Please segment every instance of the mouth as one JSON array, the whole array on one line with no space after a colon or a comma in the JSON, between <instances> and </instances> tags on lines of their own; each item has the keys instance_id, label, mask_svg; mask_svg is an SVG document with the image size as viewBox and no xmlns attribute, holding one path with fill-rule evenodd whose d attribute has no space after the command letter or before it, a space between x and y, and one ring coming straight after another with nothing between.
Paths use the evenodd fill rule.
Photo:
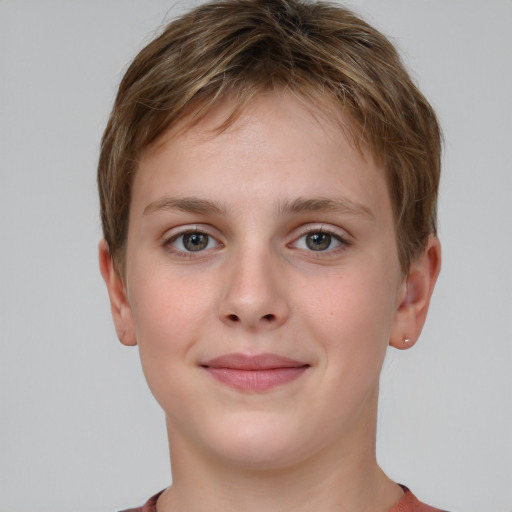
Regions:
<instances>
[{"instance_id":1,"label":"mouth","mask_svg":"<svg viewBox=\"0 0 512 512\"><path fill-rule=\"evenodd\" d=\"M309 364L273 354L263 354L251 356L240 354L228 354L202 363L200 366L206 370L213 378L222 383L237 390L247 392L262 392L291 382L300 377L310 366Z\"/></svg>"}]
</instances>

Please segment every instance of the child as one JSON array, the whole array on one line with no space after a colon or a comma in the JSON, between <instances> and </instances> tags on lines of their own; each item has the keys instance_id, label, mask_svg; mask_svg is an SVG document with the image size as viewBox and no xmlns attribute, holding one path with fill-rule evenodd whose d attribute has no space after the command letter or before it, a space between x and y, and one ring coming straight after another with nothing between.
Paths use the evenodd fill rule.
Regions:
<instances>
[{"instance_id":1,"label":"child","mask_svg":"<svg viewBox=\"0 0 512 512\"><path fill-rule=\"evenodd\" d=\"M148 384L166 415L174 483L137 510L165 512L178 511L437 511L420 503L408 489L390 480L376 464L375 443L379 376L387 346L406 350L419 338L440 267L440 246L436 234L436 205L440 166L440 133L434 112L408 76L387 38L348 11L335 5L289 0L220 0L201 6L170 24L161 35L140 52L124 76L102 142L98 173L104 239L100 244L100 267L107 286L117 333L123 345L138 345Z\"/></svg>"}]
</instances>

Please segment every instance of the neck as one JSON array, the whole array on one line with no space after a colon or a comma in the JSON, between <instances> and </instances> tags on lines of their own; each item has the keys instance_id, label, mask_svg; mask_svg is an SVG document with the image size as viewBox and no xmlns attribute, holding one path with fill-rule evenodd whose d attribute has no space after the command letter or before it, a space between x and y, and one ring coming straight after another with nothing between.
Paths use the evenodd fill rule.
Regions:
<instances>
[{"instance_id":1,"label":"neck","mask_svg":"<svg viewBox=\"0 0 512 512\"><path fill-rule=\"evenodd\" d=\"M375 421L371 418L350 437L350 442L341 442L336 446L329 445L309 459L296 464L278 468L248 468L197 452L197 447L178 434L168 424L172 463L173 483L158 499L158 512L192 511L197 512L233 512L243 510L247 512L258 512L262 510L303 512L315 510L326 512L388 512L402 495L401 489L384 474L377 464L375 456Z\"/></svg>"}]
</instances>

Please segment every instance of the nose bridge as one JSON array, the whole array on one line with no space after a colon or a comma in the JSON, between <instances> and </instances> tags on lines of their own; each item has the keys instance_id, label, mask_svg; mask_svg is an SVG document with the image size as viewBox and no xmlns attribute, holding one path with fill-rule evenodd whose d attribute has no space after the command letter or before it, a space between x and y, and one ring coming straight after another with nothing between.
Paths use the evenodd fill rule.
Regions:
<instances>
[{"instance_id":1,"label":"nose bridge","mask_svg":"<svg viewBox=\"0 0 512 512\"><path fill-rule=\"evenodd\" d=\"M272 251L269 245L255 243L255 241L248 241L245 243L241 243L225 262L227 266L225 287L219 310L220 317L224 323L242 325L250 329L275 327L281 325L289 315L289 305L280 281L280 257Z\"/></svg>"}]
</instances>

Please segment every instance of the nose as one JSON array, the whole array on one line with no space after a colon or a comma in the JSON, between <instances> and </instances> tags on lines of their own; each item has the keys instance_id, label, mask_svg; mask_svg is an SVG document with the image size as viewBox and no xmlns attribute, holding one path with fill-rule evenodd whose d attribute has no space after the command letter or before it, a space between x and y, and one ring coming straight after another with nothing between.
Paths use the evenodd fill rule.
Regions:
<instances>
[{"instance_id":1,"label":"nose","mask_svg":"<svg viewBox=\"0 0 512 512\"><path fill-rule=\"evenodd\" d=\"M286 291L286 280L279 265L278 256L274 255L268 250L259 251L239 248L241 250L226 262L227 270L225 274L225 281L224 292L219 305L219 316L222 322L230 326L245 328L253 331L274 329L282 325L289 317L290 309Z\"/></svg>"}]
</instances>

